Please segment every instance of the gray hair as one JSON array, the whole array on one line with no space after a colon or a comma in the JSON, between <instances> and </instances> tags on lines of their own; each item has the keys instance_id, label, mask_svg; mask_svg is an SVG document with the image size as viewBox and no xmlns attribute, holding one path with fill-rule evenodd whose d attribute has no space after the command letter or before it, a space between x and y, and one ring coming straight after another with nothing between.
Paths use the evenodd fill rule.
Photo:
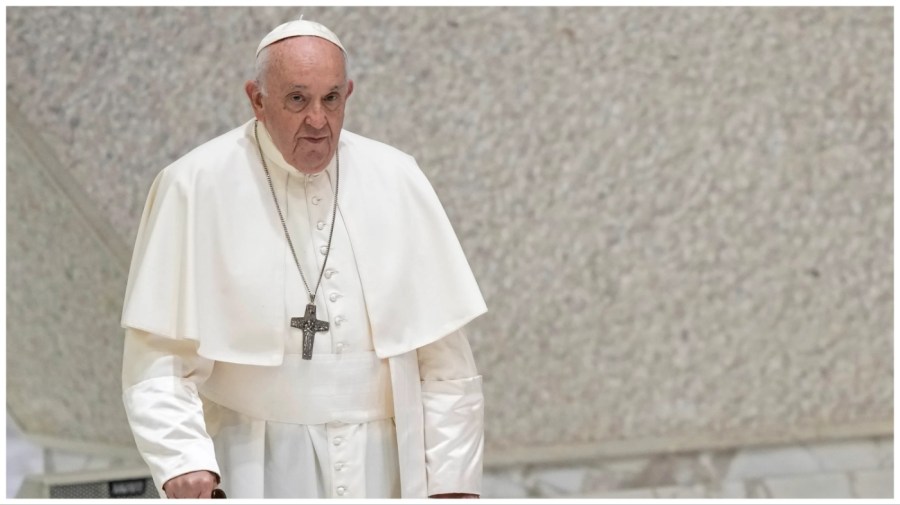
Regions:
<instances>
[{"instance_id":1,"label":"gray hair","mask_svg":"<svg viewBox=\"0 0 900 505\"><path fill-rule=\"evenodd\" d=\"M269 49L272 46L265 46L259 53L256 59L254 69L255 75L255 79L260 91L264 95L266 95L264 77L268 68L270 60ZM343 50L341 50L344 64L345 80L349 80L350 63L348 54Z\"/></svg>"}]
</instances>

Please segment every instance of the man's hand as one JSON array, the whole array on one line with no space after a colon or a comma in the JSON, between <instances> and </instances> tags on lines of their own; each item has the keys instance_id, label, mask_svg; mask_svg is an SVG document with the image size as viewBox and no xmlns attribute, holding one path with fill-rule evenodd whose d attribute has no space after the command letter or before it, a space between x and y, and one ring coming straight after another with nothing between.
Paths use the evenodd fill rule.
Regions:
<instances>
[{"instance_id":1,"label":"man's hand","mask_svg":"<svg viewBox=\"0 0 900 505\"><path fill-rule=\"evenodd\" d=\"M211 494L219 482L217 475L209 471L203 470L186 473L178 476L167 481L162 487L168 498L198 498L203 499L211 498Z\"/></svg>"},{"instance_id":2,"label":"man's hand","mask_svg":"<svg viewBox=\"0 0 900 505\"><path fill-rule=\"evenodd\" d=\"M462 493L442 493L440 494L431 495L430 498L447 499L477 499L481 496L476 494Z\"/></svg>"}]
</instances>

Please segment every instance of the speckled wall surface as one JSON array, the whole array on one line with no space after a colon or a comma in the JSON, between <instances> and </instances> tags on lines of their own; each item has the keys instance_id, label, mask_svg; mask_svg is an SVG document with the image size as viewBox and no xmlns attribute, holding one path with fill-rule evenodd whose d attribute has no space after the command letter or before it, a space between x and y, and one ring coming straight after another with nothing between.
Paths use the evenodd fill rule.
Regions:
<instances>
[{"instance_id":1,"label":"speckled wall surface","mask_svg":"<svg viewBox=\"0 0 900 505\"><path fill-rule=\"evenodd\" d=\"M334 28L350 51L355 88L345 127L415 154L445 205L492 311L468 331L485 383L489 458L508 451L650 439L692 439L726 445L738 433L768 438L854 426L890 426L892 415L892 9L881 8L304 8L301 12ZM242 90L258 40L273 26L300 15L300 8L8 8L7 13L7 94L121 241L131 247L147 190L156 172L193 147L245 121L251 114ZM27 349L53 337L39 330L38 316L51 317L61 293L46 286L9 284L8 307L30 300L34 318L8 330L8 350L24 371L55 370L10 381L10 405L26 429L72 433L39 417L51 397L61 411L78 411L85 402L98 402L104 412L83 414L100 423L76 436L127 442L113 400L100 393L81 365ZM9 226L8 268L39 261L26 250L65 250L77 236L40 234ZM23 213L30 190L12 157L8 161L10 224ZM66 337L89 348L117 337L78 328ZM119 363L111 351L95 358L113 374ZM118 313L108 309L103 325L113 332ZM86 257L82 269L100 268Z\"/></svg>"},{"instance_id":2,"label":"speckled wall surface","mask_svg":"<svg viewBox=\"0 0 900 505\"><path fill-rule=\"evenodd\" d=\"M14 417L32 434L113 444L127 442L130 436L120 398L122 337L115 314L121 311L122 287L127 277L127 269L104 244L78 206L86 200L65 173L48 169L49 162L34 144L35 132L25 132L13 127L22 121L9 121L7 125L7 351L6 355L7 403ZM14 117L15 111L10 107L7 114Z\"/></svg>"}]
</instances>

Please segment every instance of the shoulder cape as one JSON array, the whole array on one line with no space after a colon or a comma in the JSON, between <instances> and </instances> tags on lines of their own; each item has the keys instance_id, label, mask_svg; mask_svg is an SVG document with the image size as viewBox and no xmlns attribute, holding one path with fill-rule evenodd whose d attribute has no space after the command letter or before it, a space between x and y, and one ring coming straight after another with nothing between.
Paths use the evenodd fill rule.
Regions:
<instances>
[{"instance_id":1,"label":"shoulder cape","mask_svg":"<svg viewBox=\"0 0 900 505\"><path fill-rule=\"evenodd\" d=\"M198 353L209 359L259 365L281 365L289 326L284 319L283 272L278 269L286 245L256 149L251 122L205 143L161 171L151 187L139 228L130 269L121 324L130 327L168 337L198 340ZM341 186L339 204L355 255L370 320L375 351L381 358L398 355L428 344L456 330L488 310L461 247L438 197L412 157L391 147L343 130L339 145L341 156Z\"/></svg>"}]
</instances>

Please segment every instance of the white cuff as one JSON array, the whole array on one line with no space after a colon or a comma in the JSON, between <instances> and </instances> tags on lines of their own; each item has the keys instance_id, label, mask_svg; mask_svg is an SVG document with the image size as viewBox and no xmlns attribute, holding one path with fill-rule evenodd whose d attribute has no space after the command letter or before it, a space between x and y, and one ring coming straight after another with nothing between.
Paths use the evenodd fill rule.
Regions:
<instances>
[{"instance_id":1,"label":"white cuff","mask_svg":"<svg viewBox=\"0 0 900 505\"><path fill-rule=\"evenodd\" d=\"M422 382L422 400L424 408L425 450L428 488L428 495L447 493L462 493L481 494L484 436L484 400L482 390L482 376L461 379Z\"/></svg>"},{"instance_id":2,"label":"white cuff","mask_svg":"<svg viewBox=\"0 0 900 505\"><path fill-rule=\"evenodd\" d=\"M123 400L128 420L133 432L137 447L148 466L160 496L165 497L162 487L169 479L191 471L206 470L220 474L212 441L206 430L201 400L193 383L173 377L160 377L139 382L124 391Z\"/></svg>"}]
</instances>

